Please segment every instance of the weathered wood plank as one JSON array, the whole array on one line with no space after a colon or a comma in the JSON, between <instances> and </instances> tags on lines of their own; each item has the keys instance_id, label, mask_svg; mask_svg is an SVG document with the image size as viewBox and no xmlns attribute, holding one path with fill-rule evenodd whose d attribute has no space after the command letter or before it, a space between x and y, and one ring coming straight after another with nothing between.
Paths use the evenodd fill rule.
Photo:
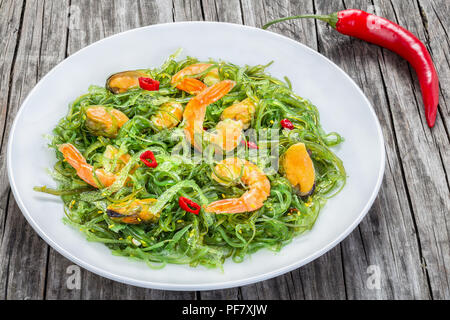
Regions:
<instances>
[{"instance_id":1,"label":"weathered wood plank","mask_svg":"<svg viewBox=\"0 0 450 320\"><path fill-rule=\"evenodd\" d=\"M0 21L2 22L0 25L0 78L0 147L5 142L4 135L8 110L8 101L10 93L11 70L12 72L13 61L18 42L18 35L20 31L21 23L21 18L23 6L23 2L5 1L0 3Z\"/></svg>"},{"instance_id":2,"label":"weathered wood plank","mask_svg":"<svg viewBox=\"0 0 450 320\"><path fill-rule=\"evenodd\" d=\"M450 162L448 157L449 153L448 148L448 140L441 143L440 138L449 136L450 118L450 65L450 41L449 37L450 31L450 2L445 0L430 0L426 1L420 0L418 2L424 30L424 38L430 50L440 78L440 88L441 92L439 109L440 119L444 124L446 135L440 130L436 130L432 131L435 137L440 150L447 150L446 157L443 162L448 176Z\"/></svg>"},{"instance_id":3,"label":"weathered wood plank","mask_svg":"<svg viewBox=\"0 0 450 320\"><path fill-rule=\"evenodd\" d=\"M185 21L201 21L204 19L203 14L203 10L201 1L193 0L174 0L173 6L174 18L174 22Z\"/></svg>"},{"instance_id":4,"label":"weathered wood plank","mask_svg":"<svg viewBox=\"0 0 450 320\"><path fill-rule=\"evenodd\" d=\"M405 179L411 208L419 237L419 241L431 288L433 299L448 299L450 295L450 274L447 269L450 262L450 234L449 225L447 220L450 206L449 188L446 178L439 151L430 129L426 125L423 115L423 108L420 96L420 90L415 75L404 60L384 50L380 63L391 109L393 122L403 174ZM426 42L418 6L416 2L393 1L389 2L376 1L375 5L380 8L380 14L406 27L418 36L421 40ZM437 131L443 123L439 120L433 132ZM412 112L419 109L421 112Z\"/></svg>"},{"instance_id":5,"label":"weathered wood plank","mask_svg":"<svg viewBox=\"0 0 450 320\"><path fill-rule=\"evenodd\" d=\"M301 300L305 299L302 284L297 281L301 278L296 275L297 270L271 279L246 286L240 288L241 293L240 298L244 300L293 300Z\"/></svg>"},{"instance_id":6,"label":"weathered wood plank","mask_svg":"<svg viewBox=\"0 0 450 320\"><path fill-rule=\"evenodd\" d=\"M449 132L450 120L450 52L450 17L447 12L450 12L450 1L438 0L425 1L419 0L419 8L421 13L425 36L438 72L440 80L440 99L438 121L442 121L443 127L439 124L431 131L436 142L445 172L445 178L449 186L450 164Z\"/></svg>"},{"instance_id":7,"label":"weathered wood plank","mask_svg":"<svg viewBox=\"0 0 450 320\"><path fill-rule=\"evenodd\" d=\"M10 128L15 115L22 101L40 78L53 66L64 57L64 45L65 37L64 33L54 32L53 30L66 29L59 16L65 15L67 5L63 2L43 1L27 1L24 10L19 44L12 73L12 85L10 93L5 139L7 139ZM5 229L2 239L0 251L1 261L0 273L7 272L7 278L2 284L5 288L5 299L42 299L45 289L46 271L48 251L48 246L39 237L25 220L14 200L11 193L9 197L8 213L6 217ZM6 151L6 143L1 148L2 159ZM2 176L6 176L6 167L2 166Z\"/></svg>"},{"instance_id":8,"label":"weathered wood plank","mask_svg":"<svg viewBox=\"0 0 450 320\"><path fill-rule=\"evenodd\" d=\"M214 0L202 0L204 15L204 21L217 21L224 22L241 24L243 23L241 9L240 0L230 0L226 1Z\"/></svg>"},{"instance_id":9,"label":"weathered wood plank","mask_svg":"<svg viewBox=\"0 0 450 320\"><path fill-rule=\"evenodd\" d=\"M385 178L380 194L368 215L359 226L359 232L354 232L342 243L346 288L349 299L396 298L428 298L428 294L425 276L421 269L420 251L416 240L414 225L408 206L408 197L399 168L399 161L395 143L395 135L390 127L390 106L387 102L378 63L378 47L339 34L324 24L319 23L318 28L320 52L324 54L341 67L362 87L375 109L382 125L386 143L387 159ZM316 1L316 9L318 14L325 14L352 7L364 9L370 11L374 9L364 1L332 1ZM370 290L365 283L370 275L367 271L371 264L380 271L381 285L379 290Z\"/></svg>"},{"instance_id":10,"label":"weathered wood plank","mask_svg":"<svg viewBox=\"0 0 450 320\"><path fill-rule=\"evenodd\" d=\"M1 41L0 50L0 147L2 151L6 145L6 124L8 117L10 93L11 88L10 83L12 80L12 69L21 26L23 6L23 2L11 1L4 1L0 3L0 37ZM5 227L10 190L6 169L6 152L1 152L0 157L0 243L2 243L5 235ZM8 271L9 260L5 253L0 250L0 299L6 299L6 286L8 279Z\"/></svg>"}]
</instances>

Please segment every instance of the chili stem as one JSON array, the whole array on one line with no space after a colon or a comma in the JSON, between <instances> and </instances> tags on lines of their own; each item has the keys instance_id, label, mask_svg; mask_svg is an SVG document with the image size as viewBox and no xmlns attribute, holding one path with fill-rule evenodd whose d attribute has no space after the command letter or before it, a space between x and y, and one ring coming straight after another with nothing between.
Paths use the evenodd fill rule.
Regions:
<instances>
[{"instance_id":1,"label":"chili stem","mask_svg":"<svg viewBox=\"0 0 450 320\"><path fill-rule=\"evenodd\" d=\"M312 18L324 21L331 25L334 28L336 28L336 25L338 18L336 13L333 14L327 15L310 15L312 14L305 15L301 15L286 17L275 20L272 21L262 26L262 29L266 29L273 24L285 21L290 20L305 18Z\"/></svg>"}]
</instances>

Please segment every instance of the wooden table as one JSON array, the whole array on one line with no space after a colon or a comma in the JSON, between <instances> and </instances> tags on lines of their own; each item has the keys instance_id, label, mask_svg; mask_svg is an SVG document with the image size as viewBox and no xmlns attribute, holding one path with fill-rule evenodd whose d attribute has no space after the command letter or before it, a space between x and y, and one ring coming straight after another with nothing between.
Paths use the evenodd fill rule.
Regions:
<instances>
[{"instance_id":1,"label":"wooden table","mask_svg":"<svg viewBox=\"0 0 450 320\"><path fill-rule=\"evenodd\" d=\"M0 298L5 299L450 299L450 256L449 181L450 159L449 141L450 79L450 0L375 0L371 1L345 0L265 0L153 0L101 0L0 0L0 7L0 226ZM346 71L364 91L374 107L382 126L386 144L387 160L384 181L377 199L365 219L344 241L320 258L297 270L270 280L239 288L202 292L174 292L137 288L112 281L81 269L81 289L66 284L73 264L48 246L27 223L16 204L8 183L6 167L6 148L11 124L25 96L46 73L63 59L89 44L103 38L129 29L153 24L189 20L223 21L259 27L269 20L283 16L312 12L322 14L334 12L344 8L358 8L378 14L405 26L420 38L430 50L437 67L441 82L440 105L436 125L431 131L425 121L419 85L414 72L406 62L391 52L339 34L323 23L311 20L293 21L273 26L271 30L290 37L322 53ZM373 277L378 275L380 280L379 286Z\"/></svg>"}]
</instances>

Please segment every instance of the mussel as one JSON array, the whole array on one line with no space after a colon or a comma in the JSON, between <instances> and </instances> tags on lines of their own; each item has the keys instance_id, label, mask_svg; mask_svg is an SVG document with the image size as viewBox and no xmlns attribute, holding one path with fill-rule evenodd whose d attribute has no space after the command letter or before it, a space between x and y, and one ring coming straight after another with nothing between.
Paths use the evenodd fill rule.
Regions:
<instances>
[{"instance_id":1,"label":"mussel","mask_svg":"<svg viewBox=\"0 0 450 320\"><path fill-rule=\"evenodd\" d=\"M129 90L129 89L139 87L139 77L148 77L150 76L141 70L132 70L130 71L125 71L114 74L109 77L106 82L106 88L110 91L115 94L119 93L123 93Z\"/></svg>"},{"instance_id":2,"label":"mussel","mask_svg":"<svg viewBox=\"0 0 450 320\"><path fill-rule=\"evenodd\" d=\"M149 198L145 199L137 199L129 201L122 203L112 204L107 207L107 215L112 219L123 223L132 224L139 224L145 222L155 221L159 218L159 214L151 212L150 208L157 199Z\"/></svg>"},{"instance_id":3,"label":"mussel","mask_svg":"<svg viewBox=\"0 0 450 320\"><path fill-rule=\"evenodd\" d=\"M121 126L126 123L129 119L124 113L116 109L109 107L98 105L93 105L85 108L86 120L86 126L90 133L97 136L103 136L111 138L115 138Z\"/></svg>"},{"instance_id":4,"label":"mussel","mask_svg":"<svg viewBox=\"0 0 450 320\"><path fill-rule=\"evenodd\" d=\"M163 104L157 112L150 118L155 127L159 130L167 129L172 128L178 125L182 118L183 114L183 107L180 103L174 102L168 102Z\"/></svg>"},{"instance_id":5,"label":"mussel","mask_svg":"<svg viewBox=\"0 0 450 320\"><path fill-rule=\"evenodd\" d=\"M315 171L313 162L307 149L304 143L297 143L288 148L288 149L283 155L281 161L283 171L285 176L300 196L309 196L314 192L315 186Z\"/></svg>"}]
</instances>

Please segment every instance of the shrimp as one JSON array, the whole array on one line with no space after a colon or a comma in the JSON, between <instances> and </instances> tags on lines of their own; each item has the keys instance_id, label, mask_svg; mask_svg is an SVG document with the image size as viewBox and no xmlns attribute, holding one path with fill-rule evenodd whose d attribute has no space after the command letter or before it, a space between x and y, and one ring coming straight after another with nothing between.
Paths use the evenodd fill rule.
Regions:
<instances>
[{"instance_id":1,"label":"shrimp","mask_svg":"<svg viewBox=\"0 0 450 320\"><path fill-rule=\"evenodd\" d=\"M124 113L116 109L103 106L99 105L92 105L94 106L89 106L85 109L86 119L86 126L90 133L97 136L103 136L111 138L115 138L117 135L119 130L129 119Z\"/></svg>"},{"instance_id":2,"label":"shrimp","mask_svg":"<svg viewBox=\"0 0 450 320\"><path fill-rule=\"evenodd\" d=\"M107 170L106 171L115 173L119 171L127 164L131 157L129 154L122 154L118 159L117 156L119 152L119 149L111 145L107 145L104 154L103 153L104 158L108 160L103 167Z\"/></svg>"},{"instance_id":3,"label":"shrimp","mask_svg":"<svg viewBox=\"0 0 450 320\"><path fill-rule=\"evenodd\" d=\"M167 102L162 105L155 115L152 116L151 120L155 127L160 130L167 128L171 128L177 126L182 119L183 111L183 106L176 102Z\"/></svg>"},{"instance_id":4,"label":"shrimp","mask_svg":"<svg viewBox=\"0 0 450 320\"><path fill-rule=\"evenodd\" d=\"M94 171L93 166L88 164L86 160L80 152L76 148L76 147L69 143L66 143L59 146L59 150L63 155L65 159L76 171L78 176L83 180L89 184L97 188L111 186L115 181L117 177L113 172L110 172L100 168ZM104 156L110 159L115 156L115 152L112 148L116 149L111 146L111 148L106 150ZM129 155L124 155L119 158L121 162L126 164L129 160Z\"/></svg>"},{"instance_id":5,"label":"shrimp","mask_svg":"<svg viewBox=\"0 0 450 320\"><path fill-rule=\"evenodd\" d=\"M270 194L270 189L271 189L269 180L262 170L260 169L254 164L246 160L237 158L226 158L216 165L212 178L223 185L230 185L238 179L240 178L243 184L247 185L249 189L240 197L220 200L213 202L206 206L205 211L211 213L239 213L255 211L263 206L264 202Z\"/></svg>"},{"instance_id":6,"label":"shrimp","mask_svg":"<svg viewBox=\"0 0 450 320\"><path fill-rule=\"evenodd\" d=\"M201 150L203 144L194 138L198 136L203 137L210 142L220 147L227 152L233 150L240 142L240 137L242 133L242 122L229 119L219 122L216 126L214 133L204 133L203 127L203 123L206 112L206 107L210 104L215 102L227 94L234 86L236 82L229 80L224 80L206 89L190 100L185 109L183 115L185 122L184 132L187 138L196 149Z\"/></svg>"},{"instance_id":7,"label":"shrimp","mask_svg":"<svg viewBox=\"0 0 450 320\"><path fill-rule=\"evenodd\" d=\"M239 102L234 104L224 109L221 115L221 120L228 119L232 119L237 121L241 121L243 124L243 129L247 129L250 125L253 116L255 112L255 105L251 99L247 98Z\"/></svg>"},{"instance_id":8,"label":"shrimp","mask_svg":"<svg viewBox=\"0 0 450 320\"><path fill-rule=\"evenodd\" d=\"M194 78L184 78L187 76L203 72L212 65L210 64L194 64L181 70L172 77L171 83L179 89L195 95L207 88L207 85L200 81ZM162 106L151 120L157 129L160 130L177 126L182 119L183 111L183 107L181 104L174 102L168 102ZM204 79L205 83L213 84L219 81L219 77L217 68L215 68L207 73Z\"/></svg>"},{"instance_id":9,"label":"shrimp","mask_svg":"<svg viewBox=\"0 0 450 320\"><path fill-rule=\"evenodd\" d=\"M138 199L130 200L120 203L112 204L107 207L107 215L114 220L124 223L131 224L138 224L142 222L155 221L159 218L159 214L154 214L150 209L153 203L158 200L153 198L149 198L147 199Z\"/></svg>"},{"instance_id":10,"label":"shrimp","mask_svg":"<svg viewBox=\"0 0 450 320\"><path fill-rule=\"evenodd\" d=\"M197 94L207 88L207 85L199 80L193 78L185 77L203 72L213 65L211 64L201 63L197 63L184 68L174 75L171 80L171 84L176 86L180 90L186 91L191 94ZM205 81L211 85L216 83L219 81L219 77L217 67L208 72L205 77Z\"/></svg>"}]
</instances>

